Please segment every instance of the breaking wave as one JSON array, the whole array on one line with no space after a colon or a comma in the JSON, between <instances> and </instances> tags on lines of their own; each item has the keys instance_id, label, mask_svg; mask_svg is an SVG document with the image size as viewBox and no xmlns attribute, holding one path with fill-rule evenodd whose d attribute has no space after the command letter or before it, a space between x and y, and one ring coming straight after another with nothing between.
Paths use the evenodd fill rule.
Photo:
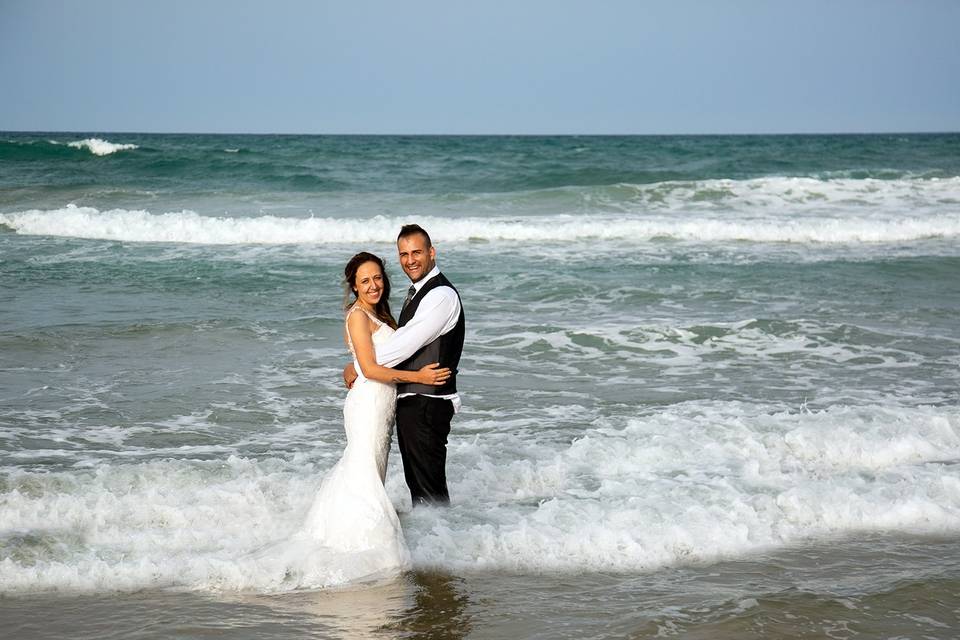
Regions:
<instances>
[{"instance_id":1,"label":"breaking wave","mask_svg":"<svg viewBox=\"0 0 960 640\"><path fill-rule=\"evenodd\" d=\"M139 145L131 144L123 144L115 143L99 138L89 138L84 140L69 142L67 146L78 149L87 149L93 154L99 156L109 155L120 151L137 149Z\"/></svg>"},{"instance_id":2,"label":"breaking wave","mask_svg":"<svg viewBox=\"0 0 960 640\"><path fill-rule=\"evenodd\" d=\"M730 242L824 244L853 243L899 243L936 238L960 237L960 213L944 213L921 217L907 216L896 218L861 215L842 218L825 214L791 218L700 215L676 216L654 215L593 215L585 218L569 215L515 217L417 217L421 223L446 242L456 241L576 242L585 239L632 241L673 240L705 243ZM117 241L210 244L329 244L382 242L408 221L407 217L377 216L368 218L282 217L268 215L255 217L209 217L188 210L156 214L143 210L117 209L102 211L95 208L70 205L63 208L0 214L0 224L19 234L110 240Z\"/></svg>"}]
</instances>

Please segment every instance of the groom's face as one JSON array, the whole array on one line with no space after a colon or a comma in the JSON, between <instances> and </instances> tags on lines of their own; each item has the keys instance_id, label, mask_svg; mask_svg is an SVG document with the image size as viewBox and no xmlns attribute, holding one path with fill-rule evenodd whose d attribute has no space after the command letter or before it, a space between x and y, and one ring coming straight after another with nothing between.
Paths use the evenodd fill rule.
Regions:
<instances>
[{"instance_id":1,"label":"groom's face","mask_svg":"<svg viewBox=\"0 0 960 640\"><path fill-rule=\"evenodd\" d=\"M421 234L417 233L398 239L397 243L400 263L403 270L412 282L417 282L427 275L435 266L435 248L427 245L427 239Z\"/></svg>"}]
</instances>

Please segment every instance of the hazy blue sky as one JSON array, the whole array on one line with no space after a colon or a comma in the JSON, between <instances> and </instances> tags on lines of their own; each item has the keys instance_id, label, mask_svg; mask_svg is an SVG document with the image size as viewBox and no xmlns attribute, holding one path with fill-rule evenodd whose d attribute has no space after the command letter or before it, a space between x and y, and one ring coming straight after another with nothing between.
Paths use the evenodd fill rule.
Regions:
<instances>
[{"instance_id":1,"label":"hazy blue sky","mask_svg":"<svg viewBox=\"0 0 960 640\"><path fill-rule=\"evenodd\" d=\"M0 130L375 133L724 133L755 132L960 131L960 0L762 0L580 1L548 0L417 1L197 0L0 0Z\"/></svg>"}]
</instances>

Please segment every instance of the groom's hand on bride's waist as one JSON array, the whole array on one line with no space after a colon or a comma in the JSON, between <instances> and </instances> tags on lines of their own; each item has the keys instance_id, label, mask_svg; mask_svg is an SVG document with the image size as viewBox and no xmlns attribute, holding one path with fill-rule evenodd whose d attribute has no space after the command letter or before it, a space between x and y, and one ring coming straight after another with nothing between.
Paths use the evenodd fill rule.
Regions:
<instances>
[{"instance_id":1,"label":"groom's hand on bride's waist","mask_svg":"<svg viewBox=\"0 0 960 640\"><path fill-rule=\"evenodd\" d=\"M345 366L343 373L343 378L346 388L351 389L358 376L353 363L352 362Z\"/></svg>"}]
</instances>

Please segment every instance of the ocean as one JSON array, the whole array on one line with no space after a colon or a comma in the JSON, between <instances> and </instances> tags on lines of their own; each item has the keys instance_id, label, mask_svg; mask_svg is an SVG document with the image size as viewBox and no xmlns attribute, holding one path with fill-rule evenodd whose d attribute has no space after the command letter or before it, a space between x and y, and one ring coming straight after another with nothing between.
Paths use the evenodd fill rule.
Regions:
<instances>
[{"instance_id":1,"label":"ocean","mask_svg":"<svg viewBox=\"0 0 960 640\"><path fill-rule=\"evenodd\" d=\"M760 136L318 136L89 133L0 133L0 625L11 638L365 638L956 638L960 624L960 134ZM387 260L397 311L406 285L393 242L401 225L414 221L432 233L440 267L461 292L468 328L459 381L463 402L447 448L452 507L411 509L395 444L386 481L413 557L414 571L377 582L284 593L231 580L229 566L265 545L281 542L299 525L319 484L342 450L343 266L356 251L371 250Z\"/></svg>"}]
</instances>

